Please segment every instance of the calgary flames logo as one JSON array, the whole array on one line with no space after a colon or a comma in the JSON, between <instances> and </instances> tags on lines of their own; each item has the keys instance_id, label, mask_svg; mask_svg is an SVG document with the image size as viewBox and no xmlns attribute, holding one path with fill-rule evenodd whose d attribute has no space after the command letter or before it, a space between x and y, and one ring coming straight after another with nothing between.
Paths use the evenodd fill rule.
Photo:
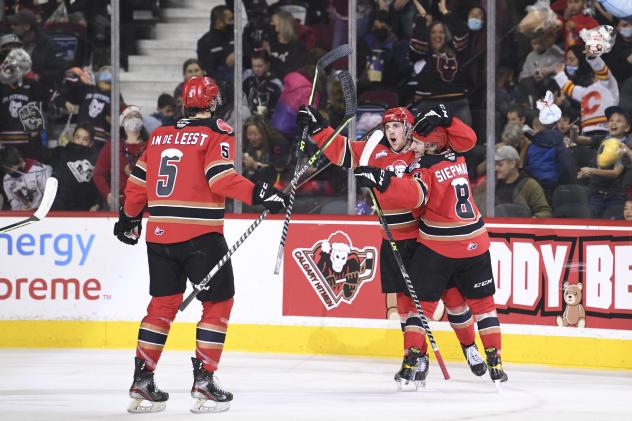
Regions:
<instances>
[{"instance_id":1,"label":"calgary flames logo","mask_svg":"<svg viewBox=\"0 0 632 421\"><path fill-rule=\"evenodd\" d=\"M330 310L337 307L341 302L351 304L359 292L360 288L365 282L369 282L374 278L377 252L374 247L367 247L361 250L353 247L351 240L347 234L342 231L336 231L325 240L317 241L310 249L294 249L293 257L305 275L326 309Z\"/></svg>"}]
</instances>

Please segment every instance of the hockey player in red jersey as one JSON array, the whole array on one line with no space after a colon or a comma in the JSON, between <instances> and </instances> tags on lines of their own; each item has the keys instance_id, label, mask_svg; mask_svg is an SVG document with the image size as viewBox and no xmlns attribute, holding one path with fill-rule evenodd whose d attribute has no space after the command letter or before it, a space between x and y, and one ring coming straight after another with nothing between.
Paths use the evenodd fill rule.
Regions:
<instances>
[{"instance_id":1,"label":"hockey player in red jersey","mask_svg":"<svg viewBox=\"0 0 632 421\"><path fill-rule=\"evenodd\" d=\"M261 204L274 213L284 209L287 199L286 195L265 183L255 185L234 170L235 147L232 127L222 120L212 116L220 100L218 87L209 77L194 77L186 82L183 91L183 101L186 117L174 125L162 126L152 132L146 149L134 168L125 189L126 199L113 232L121 242L135 245L140 235L143 208L147 205L149 212L146 237L150 279L150 293L152 297L140 327L136 352L134 378L129 395L134 399L128 410L132 412L156 412L164 409L169 395L156 387L153 376L172 323L183 299L187 278L198 284L229 249L223 235L225 198L230 197L248 204ZM221 357L228 322L233 304L234 286L232 267L229 261L211 281L211 288L200 293L197 297L202 303L202 315L196 331L196 356L192 358L194 379L191 395L197 400L192 412L216 412L228 409L233 394L221 389L214 376Z\"/></svg>"},{"instance_id":2,"label":"hockey player in red jersey","mask_svg":"<svg viewBox=\"0 0 632 421\"><path fill-rule=\"evenodd\" d=\"M481 215L472 198L465 159L461 154L457 153L450 130L453 125L453 119L448 109L442 105L438 105L419 117L416 121L411 149L422 158L410 167L410 175L402 178L391 177L382 170L371 166L359 167L355 170L356 179L361 186L378 189L378 201L383 207L414 209L419 213L419 227L416 250L410 265L410 275L425 312L432 314L437 305L438 300L448 292L460 291L476 320L481 340L484 346L491 379L496 382L507 381L507 376L503 370L500 357L501 343L500 327L493 298L495 289L489 252L489 238ZM451 319L452 324L460 322L460 317Z\"/></svg>"},{"instance_id":3,"label":"hockey player in red jersey","mask_svg":"<svg viewBox=\"0 0 632 421\"><path fill-rule=\"evenodd\" d=\"M426 353L427 345L419 316L413 303L407 293L407 289L391 248L383 231L383 239L380 251L380 273L383 293L397 293L397 303L403 334L404 355L401 369L395 375L395 381L407 383L412 380L424 382L428 369ZM416 162L415 152L410 149L414 117L406 107L397 107L386 110L382 119L383 138L374 150L368 164L382 169L398 177L402 177L410 165ZM461 344L468 363L476 375L484 375L486 367L474 344L475 333L471 314L462 295L455 288L440 297L444 300L451 324ZM418 228L417 218L412 207L392 206L382 203L382 208L404 263L408 265L415 253ZM336 165L351 168L355 168L366 145L365 141L354 141L339 135L323 153ZM298 125L307 125L311 138L318 146L322 146L334 129L328 126L328 122L312 107L303 107L299 108ZM455 149L464 152L472 148L476 141L475 132L456 117L448 129ZM435 306L431 312L426 312L429 316L434 313Z\"/></svg>"}]
</instances>

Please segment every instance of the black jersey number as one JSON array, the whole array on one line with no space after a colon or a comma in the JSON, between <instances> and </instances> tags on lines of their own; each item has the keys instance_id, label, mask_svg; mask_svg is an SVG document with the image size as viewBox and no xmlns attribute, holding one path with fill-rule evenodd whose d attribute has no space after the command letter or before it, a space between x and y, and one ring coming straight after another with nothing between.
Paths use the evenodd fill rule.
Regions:
<instances>
[{"instance_id":1,"label":"black jersey number","mask_svg":"<svg viewBox=\"0 0 632 421\"><path fill-rule=\"evenodd\" d=\"M174 189L178 172L177 164L179 163L183 155L182 151L175 149L167 149L161 153L161 159L158 174L159 178L156 184L156 195L160 197L166 197L171 195Z\"/></svg>"},{"instance_id":2,"label":"black jersey number","mask_svg":"<svg viewBox=\"0 0 632 421\"><path fill-rule=\"evenodd\" d=\"M456 202L455 207L456 215L462 219L471 219L475 217L473 207L470 201L470 188L469 183L467 179L462 177L454 179L451 183L455 190Z\"/></svg>"}]
</instances>

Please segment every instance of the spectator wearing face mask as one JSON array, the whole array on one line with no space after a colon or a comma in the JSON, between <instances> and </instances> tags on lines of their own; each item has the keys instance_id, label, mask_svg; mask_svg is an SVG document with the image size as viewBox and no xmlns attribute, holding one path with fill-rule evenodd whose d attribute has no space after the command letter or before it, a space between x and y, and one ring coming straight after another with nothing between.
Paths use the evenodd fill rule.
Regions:
<instances>
[{"instance_id":1,"label":"spectator wearing face mask","mask_svg":"<svg viewBox=\"0 0 632 421\"><path fill-rule=\"evenodd\" d=\"M95 134L94 128L91 123L86 121L78 123L73 133L72 140L66 145L47 150L41 161L52 166L54 176L59 180L59 186L52 209L68 211L91 211L99 209L99 194L92 180L95 167L99 153L99 145L95 146L94 138Z\"/></svg>"},{"instance_id":2,"label":"spectator wearing face mask","mask_svg":"<svg viewBox=\"0 0 632 421\"><path fill-rule=\"evenodd\" d=\"M613 75L621 85L632 76L632 15L628 18L620 19L616 25L617 33L616 39L614 45L609 53L603 55L603 59L611 70Z\"/></svg>"},{"instance_id":3,"label":"spectator wearing face mask","mask_svg":"<svg viewBox=\"0 0 632 421\"><path fill-rule=\"evenodd\" d=\"M121 113L120 118L121 125L120 130L121 134L120 139L119 158L119 178L120 194L119 199L122 204L124 199L123 192L128 178L138 159L142 154L146 146L146 142L150 137L143 125L143 117L138 107L130 105ZM112 194L110 186L111 170L111 141L108 141L101 150L95 168L93 180L100 194L112 211Z\"/></svg>"},{"instance_id":4,"label":"spectator wearing face mask","mask_svg":"<svg viewBox=\"0 0 632 421\"><path fill-rule=\"evenodd\" d=\"M467 24L469 31L469 39L468 43L467 54L472 61L467 66L468 85L471 89L469 96L472 107L476 106L482 107L485 101L486 93L485 89L486 77L486 56L484 52L486 49L486 14L484 9L476 5L469 10L467 20Z\"/></svg>"},{"instance_id":5,"label":"spectator wearing face mask","mask_svg":"<svg viewBox=\"0 0 632 421\"><path fill-rule=\"evenodd\" d=\"M407 58L407 52L408 46L407 42L400 42L396 35L391 31L389 13L383 10L379 10L373 22L371 31L364 36L358 44L358 71L359 77L358 90L363 91L374 85L383 89L390 86L394 88L400 80L409 74L410 65Z\"/></svg>"},{"instance_id":6,"label":"spectator wearing face mask","mask_svg":"<svg viewBox=\"0 0 632 421\"><path fill-rule=\"evenodd\" d=\"M42 200L46 179L51 176L52 172L51 167L29 158L24 158L18 149L12 146L0 149L0 165L5 174L3 180L3 187L11 210L21 211L37 209Z\"/></svg>"},{"instance_id":7,"label":"spectator wearing face mask","mask_svg":"<svg viewBox=\"0 0 632 421\"><path fill-rule=\"evenodd\" d=\"M233 13L230 8L224 5L214 7L211 11L211 25L210 30L199 39L197 45L197 57L201 66L205 73L217 81L226 82L231 82L233 78L233 71L235 58L234 51L234 34L233 30L234 22L234 18Z\"/></svg>"}]
</instances>

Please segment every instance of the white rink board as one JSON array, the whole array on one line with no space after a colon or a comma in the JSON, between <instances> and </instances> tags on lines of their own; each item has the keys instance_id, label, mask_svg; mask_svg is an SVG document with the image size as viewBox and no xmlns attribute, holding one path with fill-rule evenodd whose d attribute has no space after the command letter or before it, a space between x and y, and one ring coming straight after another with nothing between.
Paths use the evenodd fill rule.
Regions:
<instances>
[{"instance_id":1,"label":"white rink board","mask_svg":"<svg viewBox=\"0 0 632 421\"><path fill-rule=\"evenodd\" d=\"M149 298L149 282L146 250L144 239L134 246L123 245L111 234L115 218L81 218L53 217L29 226L28 230L16 230L0 236L0 255L2 259L0 274L0 320L69 320L136 321L143 317ZM237 323L278 323L281 317L282 277L273 275L276 247L271 246L280 236L282 221L264 221L241 246L232 259L238 297L230 321ZM229 246L244 232L253 220L226 220L225 233ZM193 305L178 316L178 321L198 322L201 309L199 305ZM52 279L77 279L81 287L79 292L72 283L67 286L67 298L64 300L64 284L58 281L54 286L55 298L52 298ZM2 225L13 223L20 218L0 218ZM99 280L100 289L94 281L86 283L91 279ZM36 278L44 279L45 285L40 280L31 286ZM29 294L29 287L36 299ZM26 281L17 282L24 277Z\"/></svg>"}]
</instances>

